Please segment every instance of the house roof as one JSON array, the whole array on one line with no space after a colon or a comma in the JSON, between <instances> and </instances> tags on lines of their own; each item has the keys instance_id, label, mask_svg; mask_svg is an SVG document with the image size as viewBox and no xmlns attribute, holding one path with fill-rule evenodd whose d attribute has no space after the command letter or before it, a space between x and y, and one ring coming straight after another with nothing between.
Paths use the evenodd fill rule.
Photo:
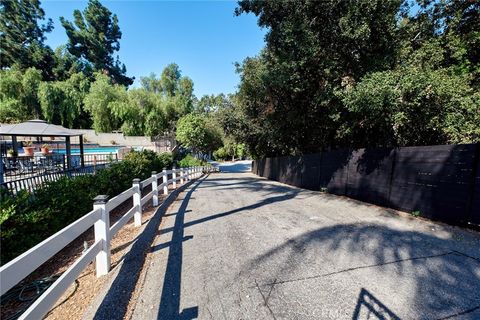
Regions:
<instances>
[{"instance_id":1,"label":"house roof","mask_svg":"<svg viewBox=\"0 0 480 320\"><path fill-rule=\"evenodd\" d=\"M56 125L50 124L43 120L36 119L34 120L30 120L22 123L16 124L8 124L0 125L0 135L3 136L57 136L61 137L76 136L80 136L84 133Z\"/></svg>"}]
</instances>

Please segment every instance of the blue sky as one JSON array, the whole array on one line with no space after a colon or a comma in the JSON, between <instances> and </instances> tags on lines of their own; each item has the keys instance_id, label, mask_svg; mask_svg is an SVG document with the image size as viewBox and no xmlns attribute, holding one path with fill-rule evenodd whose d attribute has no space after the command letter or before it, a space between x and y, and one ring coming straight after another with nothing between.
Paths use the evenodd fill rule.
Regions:
<instances>
[{"instance_id":1,"label":"blue sky","mask_svg":"<svg viewBox=\"0 0 480 320\"><path fill-rule=\"evenodd\" d=\"M102 1L102 3L118 16L122 36L119 53L120 59L127 66L127 74L136 78L134 86L138 86L138 79L153 72L158 75L168 63L175 62L180 66L183 75L189 76L194 82L195 94L199 97L205 94L234 93L240 80L235 71L234 62L241 62L245 57L257 55L264 45L264 37L266 30L257 27L255 15L234 16L236 1ZM59 45L67 43L67 36L59 21L60 15L73 21L73 11L77 9L84 10L88 1L65 1L43 0L42 5L47 17L53 19L55 27L52 33L48 34L46 43L54 49Z\"/></svg>"}]
</instances>

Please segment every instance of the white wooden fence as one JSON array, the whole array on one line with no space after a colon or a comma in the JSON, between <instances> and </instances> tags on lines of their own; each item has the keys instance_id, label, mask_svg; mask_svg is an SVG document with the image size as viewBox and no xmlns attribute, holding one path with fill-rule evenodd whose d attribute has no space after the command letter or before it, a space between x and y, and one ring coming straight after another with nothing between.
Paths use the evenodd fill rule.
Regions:
<instances>
[{"instance_id":1,"label":"white wooden fence","mask_svg":"<svg viewBox=\"0 0 480 320\"><path fill-rule=\"evenodd\" d=\"M163 193L167 196L170 183L175 189L178 183L183 184L192 179L198 178L205 172L214 169L210 167L189 167L170 170L164 170L160 173L153 172L152 176L142 181L134 179L132 187L110 199L104 195L97 196L94 200L93 210L24 253L0 268L0 295L4 294L58 252L92 226L94 226L95 242L48 288L18 319L39 319L46 315L54 304L87 266L94 260L97 278L110 272L110 242L114 235L133 217L135 226L141 226L142 207L150 200L155 207L159 204L159 192L163 187ZM109 217L109 212L131 197L133 197L133 206L120 219L110 226ZM141 188L152 184L152 191L142 197ZM162 184L156 183L162 176ZM170 173L172 179L167 179Z\"/></svg>"}]
</instances>

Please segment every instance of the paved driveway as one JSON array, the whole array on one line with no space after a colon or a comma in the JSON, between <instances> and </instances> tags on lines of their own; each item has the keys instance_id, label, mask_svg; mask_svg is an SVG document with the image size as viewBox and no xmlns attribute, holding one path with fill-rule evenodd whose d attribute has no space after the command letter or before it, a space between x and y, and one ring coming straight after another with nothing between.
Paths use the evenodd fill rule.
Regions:
<instances>
[{"instance_id":1,"label":"paved driveway","mask_svg":"<svg viewBox=\"0 0 480 320\"><path fill-rule=\"evenodd\" d=\"M161 225L159 235L152 247L152 255L133 316L134 319L415 319L480 319L480 235L390 213L384 209L336 196L294 188L260 178L248 173L217 173L197 182L184 192L169 210Z\"/></svg>"},{"instance_id":2,"label":"paved driveway","mask_svg":"<svg viewBox=\"0 0 480 320\"><path fill-rule=\"evenodd\" d=\"M210 161L209 163L216 167L222 172L236 173L251 172L252 168L252 160L239 160L241 161L227 162L221 162L221 163L214 161Z\"/></svg>"}]
</instances>

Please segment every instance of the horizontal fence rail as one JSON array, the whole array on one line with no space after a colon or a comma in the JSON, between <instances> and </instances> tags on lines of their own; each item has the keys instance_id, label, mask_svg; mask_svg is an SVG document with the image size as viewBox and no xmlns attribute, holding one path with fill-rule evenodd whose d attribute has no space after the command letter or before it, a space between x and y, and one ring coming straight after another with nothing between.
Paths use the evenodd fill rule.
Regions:
<instances>
[{"instance_id":1,"label":"horizontal fence rail","mask_svg":"<svg viewBox=\"0 0 480 320\"><path fill-rule=\"evenodd\" d=\"M414 212L424 217L453 224L462 225L469 224L480 225L480 144L463 144L459 145L447 145L389 148L346 149L299 156L290 156L259 159L254 162L252 170L257 175L299 187L315 190L320 190L339 195L343 195L363 201L408 212Z\"/></svg>"},{"instance_id":2,"label":"horizontal fence rail","mask_svg":"<svg viewBox=\"0 0 480 320\"><path fill-rule=\"evenodd\" d=\"M104 195L97 196L94 200L93 210L40 243L0 268L0 294L2 295L6 293L40 266L74 240L93 226L96 241L39 297L29 307L18 319L39 319L46 315L54 304L90 263L95 260L95 267L97 278L110 272L110 241L117 232L133 218L135 227L141 226L142 207L150 200L155 207L159 204L158 200L160 191L167 195L169 184L175 189L177 180L182 184L186 182L199 177L204 173L214 171L213 167L201 167L180 168L169 170L164 170L160 173L152 172L152 176L142 181L134 178L132 187L110 199ZM133 206L110 227L109 213L129 198L133 198ZM142 198L142 189L151 185L153 189ZM164 181L159 185L158 180ZM169 174L172 178L168 179Z\"/></svg>"}]
</instances>

